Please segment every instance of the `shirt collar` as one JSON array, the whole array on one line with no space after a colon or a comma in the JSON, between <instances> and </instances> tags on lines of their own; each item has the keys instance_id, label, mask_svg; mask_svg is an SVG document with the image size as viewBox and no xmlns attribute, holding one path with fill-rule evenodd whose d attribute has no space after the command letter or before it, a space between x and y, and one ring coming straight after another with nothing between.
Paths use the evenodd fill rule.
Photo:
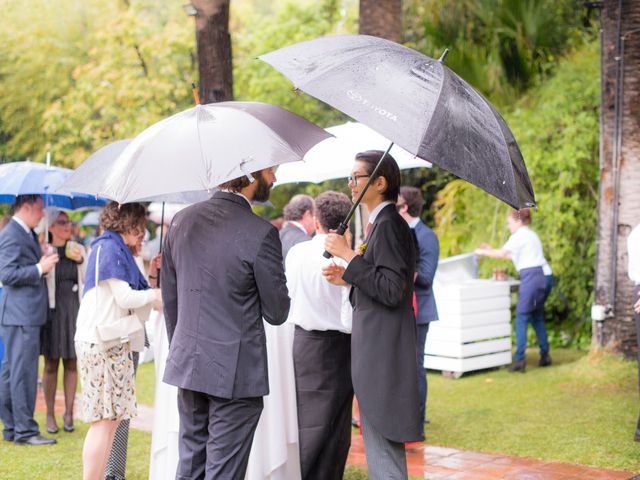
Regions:
<instances>
[{"instance_id":1,"label":"shirt collar","mask_svg":"<svg viewBox=\"0 0 640 480\"><path fill-rule=\"evenodd\" d=\"M25 233L31 234L31 230L26 224L25 222L15 215L11 218L17 223L27 232Z\"/></svg>"},{"instance_id":2,"label":"shirt collar","mask_svg":"<svg viewBox=\"0 0 640 480\"><path fill-rule=\"evenodd\" d=\"M382 201L369 215L369 223L374 223L380 211L388 205L392 204L392 202L390 201Z\"/></svg>"},{"instance_id":3,"label":"shirt collar","mask_svg":"<svg viewBox=\"0 0 640 480\"><path fill-rule=\"evenodd\" d=\"M251 208L251 203L247 197L243 194L239 192L232 191L228 189L219 189L218 191L229 193L239 196L245 199L246 203L247 202Z\"/></svg>"},{"instance_id":4,"label":"shirt collar","mask_svg":"<svg viewBox=\"0 0 640 480\"><path fill-rule=\"evenodd\" d=\"M420 220L420 218L419 217L415 217L408 225L411 226L409 227L415 229Z\"/></svg>"},{"instance_id":5,"label":"shirt collar","mask_svg":"<svg viewBox=\"0 0 640 480\"><path fill-rule=\"evenodd\" d=\"M305 235L309 235L308 234L306 230L302 224L296 221L290 220L286 222L288 223L286 224L291 224L295 226L305 233Z\"/></svg>"}]
</instances>

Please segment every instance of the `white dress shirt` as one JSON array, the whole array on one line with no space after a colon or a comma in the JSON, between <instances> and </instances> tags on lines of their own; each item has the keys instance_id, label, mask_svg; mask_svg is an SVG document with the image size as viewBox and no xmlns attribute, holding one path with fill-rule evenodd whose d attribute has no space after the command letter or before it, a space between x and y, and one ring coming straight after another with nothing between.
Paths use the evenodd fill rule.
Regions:
<instances>
[{"instance_id":1,"label":"white dress shirt","mask_svg":"<svg viewBox=\"0 0 640 480\"><path fill-rule=\"evenodd\" d=\"M300 223L296 221L290 220L288 221L286 221L285 225L291 224L295 226L301 230L305 235L309 235L304 226Z\"/></svg>"},{"instance_id":2,"label":"white dress shirt","mask_svg":"<svg viewBox=\"0 0 640 480\"><path fill-rule=\"evenodd\" d=\"M535 232L525 225L520 227L509 238L502 248L510 252L515 267L519 271L526 268L538 267L543 267L544 275L552 273L543 254L543 249L539 237Z\"/></svg>"},{"instance_id":3,"label":"white dress shirt","mask_svg":"<svg viewBox=\"0 0 640 480\"><path fill-rule=\"evenodd\" d=\"M369 214L368 223L369 223L373 224L381 210L387 206L388 205L394 203L390 201L383 201Z\"/></svg>"},{"instance_id":4,"label":"white dress shirt","mask_svg":"<svg viewBox=\"0 0 640 480\"><path fill-rule=\"evenodd\" d=\"M322 268L332 263L331 259L324 258L326 234L317 234L313 239L294 245L289 251L285 262L286 268L287 285L291 301L291 305L288 320L293 323L308 331L315 330L323 331L332 330L347 333L351 333L352 309L348 299L349 289L344 287L330 284L322 275ZM344 266L345 262L335 257L334 262Z\"/></svg>"},{"instance_id":5,"label":"white dress shirt","mask_svg":"<svg viewBox=\"0 0 640 480\"><path fill-rule=\"evenodd\" d=\"M634 227L627 239L628 255L628 276L635 285L640 285L640 223Z\"/></svg>"},{"instance_id":6,"label":"white dress shirt","mask_svg":"<svg viewBox=\"0 0 640 480\"><path fill-rule=\"evenodd\" d=\"M32 235L32 230L18 217L14 215L12 219L22 227L31 238ZM40 263L36 263L36 266L40 276L42 276L43 273L42 268L39 264Z\"/></svg>"}]
</instances>

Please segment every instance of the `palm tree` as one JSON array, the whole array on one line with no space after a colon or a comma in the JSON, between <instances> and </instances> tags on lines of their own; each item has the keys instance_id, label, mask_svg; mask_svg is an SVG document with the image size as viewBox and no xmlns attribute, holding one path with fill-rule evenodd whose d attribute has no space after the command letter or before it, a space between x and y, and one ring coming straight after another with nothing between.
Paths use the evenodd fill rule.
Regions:
<instances>
[{"instance_id":1,"label":"palm tree","mask_svg":"<svg viewBox=\"0 0 640 480\"><path fill-rule=\"evenodd\" d=\"M632 356L636 350L636 337L631 308L631 287L627 274L627 237L632 227L640 223L640 15L640 3L636 0L604 0L602 13L601 131L600 174L596 268L594 303L606 309L604 320L593 320L593 344Z\"/></svg>"},{"instance_id":2,"label":"palm tree","mask_svg":"<svg viewBox=\"0 0 640 480\"><path fill-rule=\"evenodd\" d=\"M402 0L360 0L359 4L360 8L359 17L359 33L384 38L396 42L401 42L402 26Z\"/></svg>"},{"instance_id":3,"label":"palm tree","mask_svg":"<svg viewBox=\"0 0 640 480\"><path fill-rule=\"evenodd\" d=\"M233 100L233 85L232 62L231 39L229 31L229 20L230 0L191 0L196 20L196 35L200 85L199 90L200 99L202 103L208 103Z\"/></svg>"}]
</instances>

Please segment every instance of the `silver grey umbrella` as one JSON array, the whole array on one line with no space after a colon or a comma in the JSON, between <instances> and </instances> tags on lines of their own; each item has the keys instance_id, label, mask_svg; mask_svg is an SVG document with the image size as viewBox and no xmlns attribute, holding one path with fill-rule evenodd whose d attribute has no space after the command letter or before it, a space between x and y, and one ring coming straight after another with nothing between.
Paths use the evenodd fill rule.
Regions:
<instances>
[{"instance_id":1,"label":"silver grey umbrella","mask_svg":"<svg viewBox=\"0 0 640 480\"><path fill-rule=\"evenodd\" d=\"M443 64L414 50L381 38L359 35L347 35L321 38L292 45L259 57L289 78L297 88L334 107L370 127L416 156L433 163L483 189L516 209L533 206L535 202L533 190L520 150L509 128L498 112L482 95Z\"/></svg>"}]
</instances>

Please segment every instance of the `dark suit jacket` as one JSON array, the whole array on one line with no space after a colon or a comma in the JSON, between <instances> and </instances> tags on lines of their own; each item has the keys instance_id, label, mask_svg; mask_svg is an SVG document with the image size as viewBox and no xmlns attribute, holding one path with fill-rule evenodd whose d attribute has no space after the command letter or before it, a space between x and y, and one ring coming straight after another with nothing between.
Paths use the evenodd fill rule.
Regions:
<instances>
[{"instance_id":1,"label":"dark suit jacket","mask_svg":"<svg viewBox=\"0 0 640 480\"><path fill-rule=\"evenodd\" d=\"M175 215L164 246L161 282L165 316L170 345L164 377L165 382L183 388L227 399L264 396L269 393L266 344L263 320L275 325L283 324L287 317L290 303L282 263L281 246L277 229L268 222L254 214L245 199L232 193L216 192L210 200L196 204Z\"/></svg>"},{"instance_id":2,"label":"dark suit jacket","mask_svg":"<svg viewBox=\"0 0 640 480\"><path fill-rule=\"evenodd\" d=\"M433 231L420 220L416 225L414 229L417 241L418 253L418 259L417 276L415 280L415 291L417 299L418 312L417 321L418 324L426 324L432 321L438 320L438 314L435 299L432 288L434 278L438 264L439 252L439 242L437 237Z\"/></svg>"},{"instance_id":3,"label":"dark suit jacket","mask_svg":"<svg viewBox=\"0 0 640 480\"><path fill-rule=\"evenodd\" d=\"M352 375L354 388L360 410L384 437L395 442L417 441L422 439L422 426L419 421L418 378L416 356L416 324L412 306L413 282L416 255L414 241L409 227L403 218L398 214L394 205L389 205L382 209L372 226L364 255L353 258L344 273L343 279L353 286L350 298L354 307L352 331Z\"/></svg>"},{"instance_id":4,"label":"dark suit jacket","mask_svg":"<svg viewBox=\"0 0 640 480\"><path fill-rule=\"evenodd\" d=\"M312 238L295 225L288 223L280 230L279 235L282 245L282 251L283 259L286 259L287 254L291 247L298 243L309 240Z\"/></svg>"},{"instance_id":5,"label":"dark suit jacket","mask_svg":"<svg viewBox=\"0 0 640 480\"><path fill-rule=\"evenodd\" d=\"M15 220L11 220L0 233L0 280L4 286L4 290L0 298L0 325L11 326L41 326L46 323L48 303L46 284L44 278L40 276L36 265L42 256L40 246L30 233L26 232Z\"/></svg>"}]
</instances>

